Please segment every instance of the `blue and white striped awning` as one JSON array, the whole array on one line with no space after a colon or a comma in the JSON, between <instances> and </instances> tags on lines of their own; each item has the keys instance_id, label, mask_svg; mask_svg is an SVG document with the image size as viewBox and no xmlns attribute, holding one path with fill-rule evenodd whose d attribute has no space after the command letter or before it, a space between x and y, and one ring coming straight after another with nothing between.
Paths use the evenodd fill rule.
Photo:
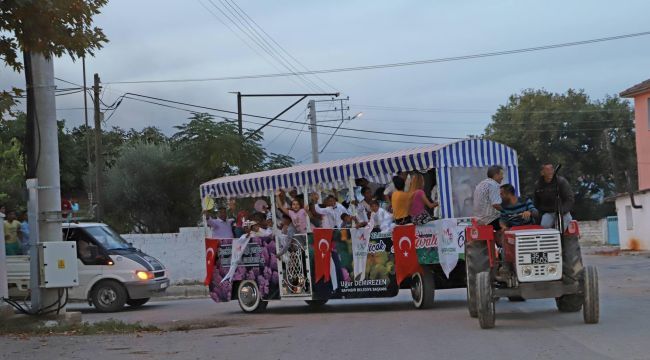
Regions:
<instances>
[{"instance_id":1,"label":"blue and white striped awning","mask_svg":"<svg viewBox=\"0 0 650 360\"><path fill-rule=\"evenodd\" d=\"M306 186L308 190L339 188L347 187L350 179L365 178L372 182L387 184L393 175L402 171L425 171L432 168L465 167L482 167L498 164L509 167L517 168L517 156L515 150L504 145L492 141L479 139L468 139L446 144L441 144L412 149L325 162L321 163L300 165L292 167L220 178L209 181L200 186L201 197L245 197L266 196L272 191L294 188L302 191ZM442 176L440 187L448 184Z\"/></svg>"}]
</instances>

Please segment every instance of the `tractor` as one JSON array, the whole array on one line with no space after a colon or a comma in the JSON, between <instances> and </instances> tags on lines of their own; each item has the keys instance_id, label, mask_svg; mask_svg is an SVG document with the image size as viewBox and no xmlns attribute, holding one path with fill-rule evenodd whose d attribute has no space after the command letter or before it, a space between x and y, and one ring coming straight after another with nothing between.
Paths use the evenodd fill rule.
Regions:
<instances>
[{"instance_id":1,"label":"tractor","mask_svg":"<svg viewBox=\"0 0 650 360\"><path fill-rule=\"evenodd\" d=\"M475 221L466 230L466 240L465 253L467 280L467 302L470 316L478 319L481 328L487 329L495 327L495 303L501 298L507 298L511 301L524 301L530 299L555 298L558 310L562 312L577 312L582 310L585 323L590 324L599 323L598 273L596 267L583 265L579 241L579 229L576 221L571 221L564 230L558 204L556 228L546 229L536 225L513 227L507 230L502 238L498 241L491 225L478 225Z\"/></svg>"}]
</instances>

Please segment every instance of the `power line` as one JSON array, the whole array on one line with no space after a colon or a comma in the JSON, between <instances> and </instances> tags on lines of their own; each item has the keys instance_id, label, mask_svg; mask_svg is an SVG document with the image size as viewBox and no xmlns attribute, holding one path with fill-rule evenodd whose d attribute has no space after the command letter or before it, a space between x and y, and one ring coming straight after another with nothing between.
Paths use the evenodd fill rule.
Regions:
<instances>
[{"instance_id":1,"label":"power line","mask_svg":"<svg viewBox=\"0 0 650 360\"><path fill-rule=\"evenodd\" d=\"M243 15L247 18L269 38L278 48L299 65L306 71L311 71L310 69L297 59L293 56L280 44L270 35L251 17L237 4L235 0L229 1L240 10ZM329 87L337 92L340 92L337 88L326 81L319 76L314 73L314 77L323 83L324 85Z\"/></svg>"},{"instance_id":2,"label":"power line","mask_svg":"<svg viewBox=\"0 0 650 360\"><path fill-rule=\"evenodd\" d=\"M233 12L231 9L224 5L225 10L231 14L229 15L220 7L211 0L206 0L217 10L233 25L264 52L273 60L275 60L279 65L287 70L292 74L296 75L296 72L281 59L279 58L259 40ZM313 88L310 89L310 84L302 75L297 78L303 82L302 86L312 92ZM223 3L223 0L219 0Z\"/></svg>"},{"instance_id":3,"label":"power line","mask_svg":"<svg viewBox=\"0 0 650 360\"><path fill-rule=\"evenodd\" d=\"M231 32L243 43L252 51L278 71L281 71L279 67L274 63L268 59L257 50L254 46L249 43L249 41L244 38L227 23L221 17L205 4L200 0L198 0L199 4ZM293 78L289 78L292 82L298 86L305 86L298 82Z\"/></svg>"},{"instance_id":4,"label":"power line","mask_svg":"<svg viewBox=\"0 0 650 360\"><path fill-rule=\"evenodd\" d=\"M219 0L230 13L247 29L258 39L278 58L279 58L281 63L287 64L287 69L291 72L295 73L300 70L298 69L288 60L267 40L263 37L242 14L242 13L227 0ZM310 79L306 77L300 76L301 79L313 87L320 92L327 92L321 87ZM232 9L233 11L229 10Z\"/></svg>"},{"instance_id":5,"label":"power line","mask_svg":"<svg viewBox=\"0 0 650 360\"><path fill-rule=\"evenodd\" d=\"M387 135L395 136L412 137L436 139L455 140L464 139L459 137L452 137L436 136L413 134L407 134L390 132L384 132L366 129L361 129L347 128L335 126L323 125L322 124L318 127L337 129L349 131L368 133ZM154 97L135 93L129 93L124 94L137 96L160 101L186 106L232 114L237 114L237 112L215 108L197 105ZM274 119L270 117L250 114L242 114L251 117L269 120ZM301 122L277 118L275 121L297 124L302 124Z\"/></svg>"},{"instance_id":6,"label":"power line","mask_svg":"<svg viewBox=\"0 0 650 360\"><path fill-rule=\"evenodd\" d=\"M356 104L351 104L351 106L361 109L369 109L383 111L410 112L420 112L443 113L473 113L480 114L487 113L491 114L496 112L495 110L467 109L427 108L407 107L393 106L372 105ZM629 109L595 109L573 110L530 110L526 111L513 109L504 109L505 112L542 113L588 113L611 112L629 112Z\"/></svg>"},{"instance_id":7,"label":"power line","mask_svg":"<svg viewBox=\"0 0 650 360\"><path fill-rule=\"evenodd\" d=\"M157 80L138 80L109 82L106 84L134 84L157 83L197 82L267 78L307 75L370 70L399 67L458 61L500 56L532 52L576 46L619 40L650 35L650 31L642 32L586 40L554 44L510 50L497 51L491 52L467 55L393 63L368 65L307 71L283 73L246 75L208 78L169 79Z\"/></svg>"},{"instance_id":8,"label":"power line","mask_svg":"<svg viewBox=\"0 0 650 360\"><path fill-rule=\"evenodd\" d=\"M141 99L126 96L123 98L142 102L189 112L195 114L207 114L222 119L227 122L236 122L237 120L233 118L230 118L206 112L199 112L192 110L164 104L153 101ZM349 135L337 134L338 137L361 140L383 142L405 144L428 145L432 144L428 142L420 142L399 140L383 139L363 137ZM277 125L268 125L268 127L301 132L303 130ZM262 123L251 121L247 121L252 124L257 125L263 125ZM324 135L331 135L331 133L320 133Z\"/></svg>"}]
</instances>

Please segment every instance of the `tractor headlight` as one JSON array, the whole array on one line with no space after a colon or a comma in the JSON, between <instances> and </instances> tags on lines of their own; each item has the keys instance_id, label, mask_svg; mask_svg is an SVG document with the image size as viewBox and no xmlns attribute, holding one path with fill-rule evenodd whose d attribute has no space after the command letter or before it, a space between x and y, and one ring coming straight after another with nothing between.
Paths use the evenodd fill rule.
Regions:
<instances>
[{"instance_id":1,"label":"tractor headlight","mask_svg":"<svg viewBox=\"0 0 650 360\"><path fill-rule=\"evenodd\" d=\"M557 274L558 269L556 265L548 265L547 268L547 272L549 275L553 275Z\"/></svg>"},{"instance_id":2,"label":"tractor headlight","mask_svg":"<svg viewBox=\"0 0 650 360\"><path fill-rule=\"evenodd\" d=\"M531 276L533 272L533 270L531 266L524 266L522 270L523 277L524 276Z\"/></svg>"}]
</instances>

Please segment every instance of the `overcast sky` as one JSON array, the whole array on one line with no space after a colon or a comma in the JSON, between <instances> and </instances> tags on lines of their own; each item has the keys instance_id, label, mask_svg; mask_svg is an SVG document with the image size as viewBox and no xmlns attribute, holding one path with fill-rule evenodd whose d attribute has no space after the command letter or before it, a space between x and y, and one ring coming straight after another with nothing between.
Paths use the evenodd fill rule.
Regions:
<instances>
[{"instance_id":1,"label":"overcast sky","mask_svg":"<svg viewBox=\"0 0 650 360\"><path fill-rule=\"evenodd\" d=\"M240 1L236 3L286 50L311 70L389 63L464 55L591 39L650 30L647 20L650 12L650 3L642 0L620 2L602 1L353 1ZM347 117L363 111L363 117L345 123L343 127L436 136L460 137L482 133L495 109L506 102L509 95L528 88L541 88L561 93L570 88L584 89L593 99L615 94L634 84L649 78L650 36L603 43L530 53L397 68L326 74L308 78L328 92L335 91L324 82L350 98ZM87 72L90 85L93 73L99 73L103 82L216 77L286 72L233 25L213 5L227 11L222 0L200 0L234 30L236 35L205 9L198 0L111 0L95 20L96 25L103 28L110 42L91 59L87 59ZM109 104L126 91L223 109L236 110L236 96L227 92L258 93L315 92L315 88L299 78L282 78L178 83L106 85L102 101ZM107 124L136 129L152 125L171 135L174 126L187 122L188 112L125 100ZM390 136L340 130L338 134L368 138L363 140L335 137L320 158L326 160L417 146L411 143L391 143L375 139L430 143L442 140ZM269 152L288 154L299 160L310 161L310 138L308 132L269 128L264 131L264 143ZM58 118L66 120L69 128L83 123L83 111L66 109L84 106L81 94L57 97ZM294 101L290 98L256 99L244 99L244 112L272 116ZM82 81L81 63L65 57L55 61L55 76L77 83ZM22 76L4 68L0 83L2 89L15 85L25 87ZM305 122L305 101L281 118ZM245 119L245 127L256 128L260 119ZM334 119L337 113L318 113L320 119ZM319 102L319 110L331 109L334 105ZM320 135L321 147L329 139L329 135ZM277 123L300 130L300 124ZM320 128L323 133L334 130Z\"/></svg>"}]
</instances>

